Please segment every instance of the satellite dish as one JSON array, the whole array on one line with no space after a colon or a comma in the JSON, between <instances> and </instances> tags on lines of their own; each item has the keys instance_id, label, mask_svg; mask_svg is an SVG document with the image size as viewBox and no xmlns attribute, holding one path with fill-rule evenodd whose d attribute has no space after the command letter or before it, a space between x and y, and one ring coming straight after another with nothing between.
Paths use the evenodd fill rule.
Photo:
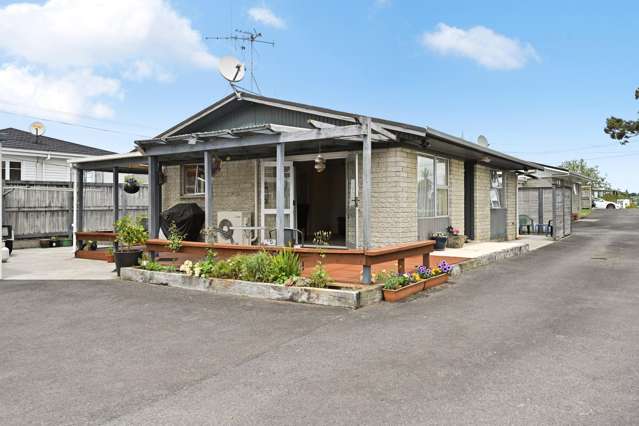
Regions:
<instances>
[{"instance_id":1,"label":"satellite dish","mask_svg":"<svg viewBox=\"0 0 639 426\"><path fill-rule=\"evenodd\" d=\"M237 58L230 56L225 56L219 60L218 69L220 73L225 79L231 83L236 83L240 81L244 78L245 74L245 68L244 64L240 62Z\"/></svg>"},{"instance_id":2,"label":"satellite dish","mask_svg":"<svg viewBox=\"0 0 639 426\"><path fill-rule=\"evenodd\" d=\"M30 126L30 129L31 133L37 137L42 135L45 133L46 129L44 124L40 122L36 121L37 122L33 122Z\"/></svg>"},{"instance_id":3,"label":"satellite dish","mask_svg":"<svg viewBox=\"0 0 639 426\"><path fill-rule=\"evenodd\" d=\"M477 140L477 144L483 147L489 147L489 144L487 139L484 135L480 135Z\"/></svg>"}]
</instances>

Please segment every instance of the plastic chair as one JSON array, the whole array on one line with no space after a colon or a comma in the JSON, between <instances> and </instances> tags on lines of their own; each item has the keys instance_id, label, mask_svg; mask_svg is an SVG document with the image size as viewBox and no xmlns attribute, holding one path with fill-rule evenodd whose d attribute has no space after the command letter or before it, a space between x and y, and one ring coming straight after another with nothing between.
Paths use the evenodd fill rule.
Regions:
<instances>
[{"instance_id":1,"label":"plastic chair","mask_svg":"<svg viewBox=\"0 0 639 426\"><path fill-rule=\"evenodd\" d=\"M519 215L519 233L523 233L522 229L526 229L528 234L531 234L532 229L534 229L534 222L531 217L530 217L526 215Z\"/></svg>"}]
</instances>

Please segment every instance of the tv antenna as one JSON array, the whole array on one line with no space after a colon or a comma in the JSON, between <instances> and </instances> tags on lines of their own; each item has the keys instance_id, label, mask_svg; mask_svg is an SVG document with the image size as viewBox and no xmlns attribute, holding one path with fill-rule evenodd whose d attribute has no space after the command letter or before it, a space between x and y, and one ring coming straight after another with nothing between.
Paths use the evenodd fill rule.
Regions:
<instances>
[{"instance_id":1,"label":"tv antenna","mask_svg":"<svg viewBox=\"0 0 639 426\"><path fill-rule=\"evenodd\" d=\"M250 31L235 29L235 33L228 36L217 36L205 37L205 40L230 40L241 43L240 49L245 52L246 48L246 44L249 43L249 59L250 57L249 71L251 78L250 84L252 92L254 83L258 92L260 94L262 94L255 76L254 69L254 61L255 43L265 44L274 47L276 42L270 41L260 40L263 36L262 32L258 32L254 29Z\"/></svg>"}]
</instances>

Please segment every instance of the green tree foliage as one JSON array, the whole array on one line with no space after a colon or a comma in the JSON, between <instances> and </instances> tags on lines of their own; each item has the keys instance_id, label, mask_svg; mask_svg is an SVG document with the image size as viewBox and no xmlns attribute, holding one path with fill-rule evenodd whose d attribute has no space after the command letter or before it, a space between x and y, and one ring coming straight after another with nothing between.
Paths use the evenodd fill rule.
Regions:
<instances>
[{"instance_id":1,"label":"green tree foliage","mask_svg":"<svg viewBox=\"0 0 639 426\"><path fill-rule=\"evenodd\" d=\"M565 161L560 164L560 167L564 168L574 173L580 174L591 179L592 181L591 183L594 188L607 188L611 185L607 181L606 176L601 173L598 166L589 166L583 158L578 160L573 160Z\"/></svg>"},{"instance_id":2,"label":"green tree foliage","mask_svg":"<svg viewBox=\"0 0 639 426\"><path fill-rule=\"evenodd\" d=\"M612 116L612 117L607 118L604 132L609 135L613 139L619 141L623 145L627 144L633 137L639 136L639 120L627 120ZM635 99L639 99L639 87L635 92Z\"/></svg>"}]
</instances>

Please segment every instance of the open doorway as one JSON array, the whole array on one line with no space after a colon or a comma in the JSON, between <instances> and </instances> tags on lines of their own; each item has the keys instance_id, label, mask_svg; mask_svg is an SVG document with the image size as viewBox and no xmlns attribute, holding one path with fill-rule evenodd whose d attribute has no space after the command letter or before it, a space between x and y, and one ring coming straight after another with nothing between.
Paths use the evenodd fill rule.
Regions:
<instances>
[{"instance_id":1,"label":"open doorway","mask_svg":"<svg viewBox=\"0 0 639 426\"><path fill-rule=\"evenodd\" d=\"M295 192L297 228L301 230L304 236L305 245L312 245L314 233L321 230L331 232L330 246L346 246L346 196L345 159L331 159L326 161L326 169L321 173L316 172L313 161L294 162L295 174Z\"/></svg>"}]
</instances>

